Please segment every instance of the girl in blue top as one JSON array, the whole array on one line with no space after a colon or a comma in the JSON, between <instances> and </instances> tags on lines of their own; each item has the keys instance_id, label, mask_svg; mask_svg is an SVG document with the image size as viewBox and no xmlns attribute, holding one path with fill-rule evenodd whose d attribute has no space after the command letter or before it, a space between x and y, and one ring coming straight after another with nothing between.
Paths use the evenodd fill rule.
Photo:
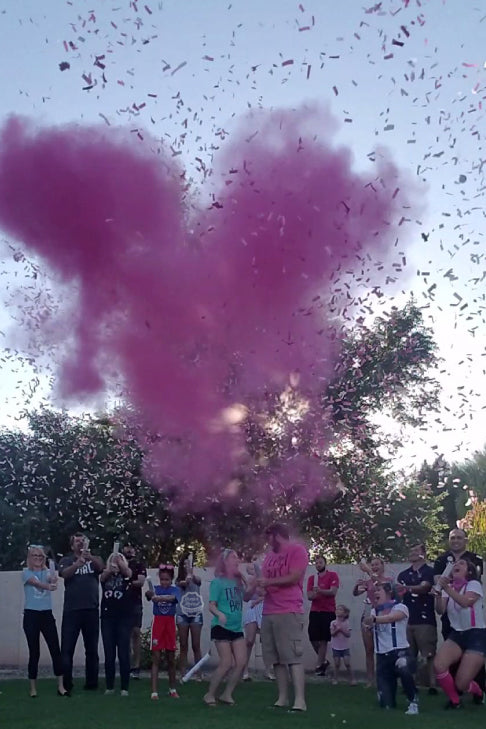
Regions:
<instances>
[{"instance_id":1,"label":"girl in blue top","mask_svg":"<svg viewBox=\"0 0 486 729\"><path fill-rule=\"evenodd\" d=\"M210 584L209 603L209 609L213 616L211 631L211 639L215 642L219 659L219 664L211 678L209 689L203 699L206 704L211 706L216 704L216 691L226 675L230 671L225 689L218 699L221 703L232 705L235 703L232 694L243 672L247 658L246 643L242 628L242 612L243 600L250 597L245 594L246 584L239 570L239 560L235 551L230 549L224 549L218 559L215 568L215 577Z\"/></svg>"},{"instance_id":2,"label":"girl in blue top","mask_svg":"<svg viewBox=\"0 0 486 729\"><path fill-rule=\"evenodd\" d=\"M22 573L22 580L24 588L25 600L23 627L27 640L29 651L28 676L30 681L30 697L37 698L37 678L40 653L40 634L44 637L52 659L53 670L58 679L58 687L57 692L60 697L69 695L64 689L62 676L63 672L59 642L56 624L52 611L52 605L51 592L57 589L57 575L51 575L46 566L46 555L42 546L32 544L28 549L26 562L27 566Z\"/></svg>"}]
</instances>

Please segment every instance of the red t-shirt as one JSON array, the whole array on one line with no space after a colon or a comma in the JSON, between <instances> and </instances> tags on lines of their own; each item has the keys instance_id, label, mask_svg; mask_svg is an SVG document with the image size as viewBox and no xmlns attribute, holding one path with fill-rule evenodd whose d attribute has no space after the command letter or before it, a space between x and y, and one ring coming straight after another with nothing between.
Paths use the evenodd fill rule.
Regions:
<instances>
[{"instance_id":1,"label":"red t-shirt","mask_svg":"<svg viewBox=\"0 0 486 729\"><path fill-rule=\"evenodd\" d=\"M316 579L316 575L309 576L307 583L307 593L316 587L327 590L333 587L339 588L339 578L337 573L326 569L325 571L317 574L317 581ZM330 596L318 595L311 603L311 612L335 612L336 608L336 601L335 596Z\"/></svg>"}]
</instances>

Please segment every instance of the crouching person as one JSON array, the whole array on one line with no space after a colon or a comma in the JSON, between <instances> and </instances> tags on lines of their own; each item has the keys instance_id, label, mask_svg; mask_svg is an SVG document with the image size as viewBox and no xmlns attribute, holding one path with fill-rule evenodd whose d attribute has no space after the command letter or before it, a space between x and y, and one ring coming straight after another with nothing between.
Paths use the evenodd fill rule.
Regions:
<instances>
[{"instance_id":1,"label":"crouching person","mask_svg":"<svg viewBox=\"0 0 486 729\"><path fill-rule=\"evenodd\" d=\"M376 658L376 675L378 695L380 706L387 709L396 707L397 680L399 677L409 702L406 714L411 715L418 714L418 706L407 637L407 628L409 613L407 607L395 599L393 587L389 582L376 587L374 605L369 616L363 623L372 631L373 635Z\"/></svg>"}]
</instances>

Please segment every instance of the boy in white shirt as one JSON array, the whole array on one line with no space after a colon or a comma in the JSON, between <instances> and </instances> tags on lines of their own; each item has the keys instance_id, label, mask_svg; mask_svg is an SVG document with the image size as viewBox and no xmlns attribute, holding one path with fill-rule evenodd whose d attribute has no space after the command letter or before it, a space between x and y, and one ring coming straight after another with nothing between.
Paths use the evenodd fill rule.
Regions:
<instances>
[{"instance_id":1,"label":"boy in white shirt","mask_svg":"<svg viewBox=\"0 0 486 729\"><path fill-rule=\"evenodd\" d=\"M406 714L415 715L419 713L416 695L416 687L410 665L409 644L407 638L408 608L394 599L393 588L389 582L376 587L374 604L370 617L365 619L364 624L373 630L374 644L376 656L376 671L378 695L381 708L396 708L397 677L399 677L408 700L409 704Z\"/></svg>"}]
</instances>

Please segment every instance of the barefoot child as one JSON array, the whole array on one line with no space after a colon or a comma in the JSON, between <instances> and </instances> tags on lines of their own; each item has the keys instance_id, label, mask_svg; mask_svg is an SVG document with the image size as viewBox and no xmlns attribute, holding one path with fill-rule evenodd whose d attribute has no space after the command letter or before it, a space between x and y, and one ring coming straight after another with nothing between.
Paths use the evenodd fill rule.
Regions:
<instances>
[{"instance_id":1,"label":"barefoot child","mask_svg":"<svg viewBox=\"0 0 486 729\"><path fill-rule=\"evenodd\" d=\"M334 663L334 675L332 684L338 684L338 674L340 666L342 660L344 664L350 685L356 684L351 666L350 657L350 641L351 629L349 625L349 617L350 611L348 607L344 605L338 605L336 608L336 619L332 621L330 626L331 638L331 645Z\"/></svg>"},{"instance_id":2,"label":"barefoot child","mask_svg":"<svg viewBox=\"0 0 486 729\"><path fill-rule=\"evenodd\" d=\"M158 678L160 658L160 653L164 651L167 659L169 683L169 697L174 698L179 698L176 688L175 654L176 648L176 625L175 621L176 607L180 592L178 588L172 584L175 568L171 565L159 565L159 577L160 585L155 586L153 591L149 590L145 593L147 599L153 602L153 618L151 640L152 661L151 676L152 691L151 700L158 700Z\"/></svg>"}]
</instances>

